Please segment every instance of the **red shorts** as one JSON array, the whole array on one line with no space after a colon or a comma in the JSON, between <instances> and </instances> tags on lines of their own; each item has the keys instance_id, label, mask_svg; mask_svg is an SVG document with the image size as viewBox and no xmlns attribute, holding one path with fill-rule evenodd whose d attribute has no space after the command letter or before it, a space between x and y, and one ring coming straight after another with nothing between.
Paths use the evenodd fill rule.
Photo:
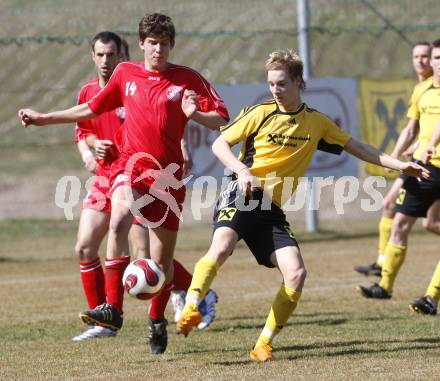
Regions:
<instances>
[{"instance_id":1,"label":"red shorts","mask_svg":"<svg viewBox=\"0 0 440 381\"><path fill-rule=\"evenodd\" d=\"M140 158L136 160L136 155L122 154L120 158L112 164L110 177L112 186L108 194L109 198L116 188L122 185L127 185L141 195L141 199L136 201L135 206L132 211L135 217L136 223L151 227L156 227L160 226L169 230L177 231L179 227L180 219L186 188L180 180L182 175L181 165L173 164L165 168L161 168L160 164L141 156L148 154L139 153Z\"/></svg>"},{"instance_id":2,"label":"red shorts","mask_svg":"<svg viewBox=\"0 0 440 381\"><path fill-rule=\"evenodd\" d=\"M92 183L88 192L83 202L83 209L91 209L97 211L108 213L111 213L111 200L108 195L110 188L110 182L107 176L102 173L93 178Z\"/></svg>"}]
</instances>

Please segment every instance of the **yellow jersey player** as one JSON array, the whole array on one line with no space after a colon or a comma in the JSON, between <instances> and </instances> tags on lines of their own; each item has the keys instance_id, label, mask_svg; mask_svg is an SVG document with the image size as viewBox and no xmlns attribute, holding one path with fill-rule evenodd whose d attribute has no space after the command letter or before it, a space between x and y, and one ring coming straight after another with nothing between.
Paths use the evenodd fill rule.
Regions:
<instances>
[{"instance_id":1,"label":"yellow jersey player","mask_svg":"<svg viewBox=\"0 0 440 381\"><path fill-rule=\"evenodd\" d=\"M384 198L382 214L379 224L378 256L376 261L366 266L356 266L355 269L359 274L380 276L385 257L384 252L385 247L389 240L390 236L393 219L396 213L396 200L405 177L402 175L396 179ZM429 42L418 42L413 46L412 53L412 62L419 84L432 76L432 69L430 63L430 52L431 48ZM396 158L403 154L406 155L412 155L417 146L417 142L413 143L415 136L409 133L415 130L411 124L418 124L418 121L410 119L400 135L391 156ZM439 230L440 225L438 221L440 214L440 202L435 202L428 212L427 217L423 219L423 225L426 230L431 231Z\"/></svg>"},{"instance_id":2,"label":"yellow jersey player","mask_svg":"<svg viewBox=\"0 0 440 381\"><path fill-rule=\"evenodd\" d=\"M282 50L271 53L266 63L267 77L273 100L244 109L233 123L222 128L221 135L214 143L212 149L221 162L233 172L235 177L220 196L214 212L214 232L211 245L206 255L197 262L191 285L187 293L186 303L177 327L177 332L186 336L202 319L196 307L209 288L220 267L232 253L239 239L244 240L259 264L279 270L284 280L274 301L264 328L250 356L253 361L266 361L272 359L272 340L285 324L299 302L306 275L306 271L299 247L281 208L284 202L292 196L300 178L304 175L318 147L337 153L345 150L363 160L376 164L403 171L409 175L427 176L428 171L415 163L404 163L352 138L327 117L303 103L300 94L304 87L302 60L294 53ZM240 142L243 143L240 158L236 158L230 147Z\"/></svg>"},{"instance_id":3,"label":"yellow jersey player","mask_svg":"<svg viewBox=\"0 0 440 381\"><path fill-rule=\"evenodd\" d=\"M437 307L440 300L440 261L439 261L424 296L418 299L412 301L409 306L412 311L424 314L431 315L437 315ZM430 162L432 157L436 152L436 148L440 142L440 124L438 124L430 142L427 147L427 148L422 157L422 161L426 164Z\"/></svg>"},{"instance_id":4,"label":"yellow jersey player","mask_svg":"<svg viewBox=\"0 0 440 381\"><path fill-rule=\"evenodd\" d=\"M395 280L406 255L407 249L408 236L417 218L426 216L429 209L434 202L440 199L440 154L438 150L431 155L429 164L423 164L431 173L432 178L419 180L408 178L403 183L396 201L396 216L394 217L390 239L385 248L385 260L383 265L380 283L375 283L370 287L358 286L358 291L367 298L386 299L391 298ZM433 70L433 76L416 86L412 95L407 115L411 119L420 122L412 125L414 130L410 133L418 135L419 145L413 155L414 159L422 163L423 153L427 149L440 118L440 105L439 101L440 91L440 40L435 40L432 45L430 62ZM435 234L440 234L440 230L438 228Z\"/></svg>"}]
</instances>

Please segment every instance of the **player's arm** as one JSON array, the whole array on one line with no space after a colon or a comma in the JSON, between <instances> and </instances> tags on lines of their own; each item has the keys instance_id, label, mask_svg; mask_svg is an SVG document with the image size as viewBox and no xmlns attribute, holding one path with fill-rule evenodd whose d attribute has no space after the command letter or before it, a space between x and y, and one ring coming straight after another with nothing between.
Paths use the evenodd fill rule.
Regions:
<instances>
[{"instance_id":1,"label":"player's arm","mask_svg":"<svg viewBox=\"0 0 440 381\"><path fill-rule=\"evenodd\" d=\"M352 138L345 144L344 149L349 153L361 160L384 167L400 171L410 176L416 177L429 178L429 171L425 168L413 162L403 162L382 152L370 145L359 142L355 139Z\"/></svg>"},{"instance_id":2,"label":"player's arm","mask_svg":"<svg viewBox=\"0 0 440 381\"><path fill-rule=\"evenodd\" d=\"M418 135L419 129L419 121L414 119L410 119L405 127L400 134L395 146L390 156L397 158L401 156L405 150L407 150L414 141Z\"/></svg>"},{"instance_id":3,"label":"player's arm","mask_svg":"<svg viewBox=\"0 0 440 381\"><path fill-rule=\"evenodd\" d=\"M92 173L96 173L97 167L98 169L98 164L95 158L95 157L85 139L81 140L78 140L77 147L80 153L86 169Z\"/></svg>"},{"instance_id":4,"label":"player's arm","mask_svg":"<svg viewBox=\"0 0 440 381\"><path fill-rule=\"evenodd\" d=\"M97 114L93 113L89 107L87 103L84 103L65 110L56 111L48 113L40 113L31 109L21 109L18 111L18 115L21 120L22 126L27 127L32 124L34 125L41 126L51 124L60 124L76 122L91 119L97 116Z\"/></svg>"},{"instance_id":5,"label":"player's arm","mask_svg":"<svg viewBox=\"0 0 440 381\"><path fill-rule=\"evenodd\" d=\"M440 142L440 123L438 123L428 144L425 150L422 155L422 161L426 164L430 161L432 157L436 152L436 148L437 146Z\"/></svg>"},{"instance_id":6,"label":"player's arm","mask_svg":"<svg viewBox=\"0 0 440 381\"><path fill-rule=\"evenodd\" d=\"M203 112L199 110L198 94L195 91L186 89L184 92L182 99L182 109L188 118L193 120L198 123L203 125L208 128L214 130L218 130L222 126L227 124L227 120L224 119L220 114L215 111Z\"/></svg>"},{"instance_id":7,"label":"player's arm","mask_svg":"<svg viewBox=\"0 0 440 381\"><path fill-rule=\"evenodd\" d=\"M227 121L220 115L217 112L213 111L207 112L205 113L200 111L196 111L192 116L191 119L197 122L198 123L203 125L208 128L213 130L217 130L222 126L227 124Z\"/></svg>"},{"instance_id":8,"label":"player's arm","mask_svg":"<svg viewBox=\"0 0 440 381\"><path fill-rule=\"evenodd\" d=\"M212 150L216 157L229 169L236 174L240 190L249 197L251 197L251 192L256 190L256 179L252 174L249 169L245 164L238 160L232 151L230 145L221 134L214 142L212 146Z\"/></svg>"},{"instance_id":9,"label":"player's arm","mask_svg":"<svg viewBox=\"0 0 440 381\"><path fill-rule=\"evenodd\" d=\"M181 140L181 148L183 159L183 172L184 176L186 174L192 169L193 163L191 155L188 149L187 142L184 136Z\"/></svg>"},{"instance_id":10,"label":"player's arm","mask_svg":"<svg viewBox=\"0 0 440 381\"><path fill-rule=\"evenodd\" d=\"M106 140L98 139L96 135L92 134L93 135L90 135L85 138L86 142L89 147L94 149L96 156L100 159L104 159L108 150L112 145L113 147L113 142L110 140Z\"/></svg>"}]
</instances>

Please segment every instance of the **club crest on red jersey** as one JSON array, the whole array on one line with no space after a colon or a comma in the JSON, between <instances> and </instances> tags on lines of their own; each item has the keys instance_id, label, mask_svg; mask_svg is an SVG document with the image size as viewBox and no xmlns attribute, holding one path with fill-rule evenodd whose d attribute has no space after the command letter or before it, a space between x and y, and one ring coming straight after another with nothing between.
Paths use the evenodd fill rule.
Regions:
<instances>
[{"instance_id":1,"label":"club crest on red jersey","mask_svg":"<svg viewBox=\"0 0 440 381\"><path fill-rule=\"evenodd\" d=\"M177 101L181 98L181 94L183 89L183 87L179 86L171 86L167 89L166 94L167 98L171 100L172 101Z\"/></svg>"},{"instance_id":2,"label":"club crest on red jersey","mask_svg":"<svg viewBox=\"0 0 440 381\"><path fill-rule=\"evenodd\" d=\"M115 109L116 114L119 118L120 120L124 121L125 119L126 114L125 112L125 108L123 107L117 107L119 108Z\"/></svg>"}]
</instances>

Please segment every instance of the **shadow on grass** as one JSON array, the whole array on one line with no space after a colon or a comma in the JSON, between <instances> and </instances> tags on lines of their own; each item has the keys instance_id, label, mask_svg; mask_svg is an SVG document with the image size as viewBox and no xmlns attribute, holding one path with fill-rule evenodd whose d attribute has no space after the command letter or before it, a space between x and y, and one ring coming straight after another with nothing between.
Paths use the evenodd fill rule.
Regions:
<instances>
[{"instance_id":1,"label":"shadow on grass","mask_svg":"<svg viewBox=\"0 0 440 381\"><path fill-rule=\"evenodd\" d=\"M182 351L175 351L174 350L173 355L190 355L199 354L216 353L223 352L221 353L232 352L240 352L244 349L241 347L234 347L236 348L232 348L226 349L222 348L221 351L210 349L200 349L196 348L192 349L186 349Z\"/></svg>"},{"instance_id":2,"label":"shadow on grass","mask_svg":"<svg viewBox=\"0 0 440 381\"><path fill-rule=\"evenodd\" d=\"M326 316L333 316L342 315L347 316L348 313L334 312L331 311L329 312L304 313L294 313L292 316L293 319L310 318L314 318ZM247 315L233 316L217 318L216 321L231 321L252 320L256 320L260 319L262 320L267 318L267 313L266 315L260 314L261 315L251 314Z\"/></svg>"},{"instance_id":3,"label":"shadow on grass","mask_svg":"<svg viewBox=\"0 0 440 381\"><path fill-rule=\"evenodd\" d=\"M5 263L15 262L19 262L19 260L15 258L9 257L4 257L0 256L0 263L6 262Z\"/></svg>"},{"instance_id":4,"label":"shadow on grass","mask_svg":"<svg viewBox=\"0 0 440 381\"><path fill-rule=\"evenodd\" d=\"M338 319L327 319L304 321L295 321L287 322L283 327L296 326L312 325L323 326L333 326L345 324L350 320L343 318ZM260 323L256 324L248 323L239 323L234 325L230 327L226 326L216 326L209 329L210 332L223 332L243 330L252 329L261 329L265 326L265 322L262 318Z\"/></svg>"},{"instance_id":5,"label":"shadow on grass","mask_svg":"<svg viewBox=\"0 0 440 381\"><path fill-rule=\"evenodd\" d=\"M213 362L210 364L214 365L229 366L246 365L251 363L255 364L256 363L250 360L238 360L236 361L223 361Z\"/></svg>"},{"instance_id":6,"label":"shadow on grass","mask_svg":"<svg viewBox=\"0 0 440 381\"><path fill-rule=\"evenodd\" d=\"M440 338L416 338L418 339L404 340L395 339L383 340L359 340L328 342L320 342L314 343L275 347L275 357L280 360L291 360L317 358L352 356L368 354L394 353L412 350L439 350ZM256 364L253 361L240 359L235 360L215 361L209 363L213 365L230 366L252 364ZM175 352L174 355L191 355L212 352L217 352L212 350L194 349L181 352ZM233 352L246 354L246 348L238 348L222 349L222 352ZM303 352L296 355L289 355L284 357L280 353L277 357L277 352L293 352L298 351ZM365 346L388 346L394 344L393 348L365 348ZM418 343L423 344L429 343L433 345L417 345Z\"/></svg>"},{"instance_id":7,"label":"shadow on grass","mask_svg":"<svg viewBox=\"0 0 440 381\"><path fill-rule=\"evenodd\" d=\"M359 340L342 342L324 343L316 343L305 345L297 345L278 347L275 350L282 351L299 351L322 350L322 352L316 353L302 353L297 355L285 357L286 359L291 360L315 357L316 358L370 354L393 353L411 350L439 350L440 338L416 338L418 339L404 340L395 339L387 340L369 340L363 341ZM398 344L390 348L355 348L358 346L367 346L365 345L376 346L387 345L390 344ZM418 344L419 343L430 343L434 345L410 345L413 344ZM338 348L349 347L354 347L355 347L338 350ZM329 348L334 348L334 351L328 351Z\"/></svg>"}]
</instances>

